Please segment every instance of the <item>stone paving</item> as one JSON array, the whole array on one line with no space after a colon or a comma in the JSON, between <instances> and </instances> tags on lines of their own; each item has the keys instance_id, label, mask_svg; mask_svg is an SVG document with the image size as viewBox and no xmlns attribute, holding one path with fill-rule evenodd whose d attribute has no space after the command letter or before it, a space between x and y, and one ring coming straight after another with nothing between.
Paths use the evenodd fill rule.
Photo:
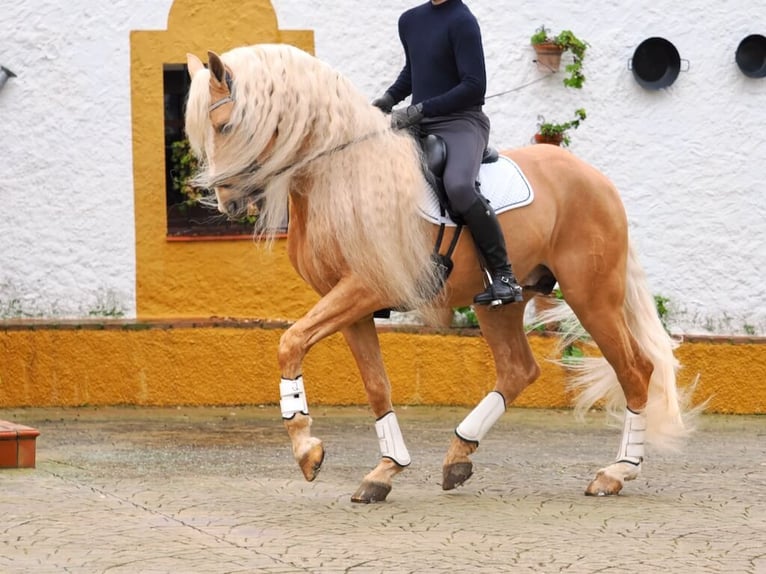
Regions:
<instances>
[{"instance_id":1,"label":"stone paving","mask_svg":"<svg viewBox=\"0 0 766 574\"><path fill-rule=\"evenodd\" d=\"M440 490L441 463L454 427L468 411L462 408L398 408L399 417L414 463L398 477L386 503L355 506L349 499L365 473L378 461L372 417L362 408L318 408L313 411L315 434L324 440L328 456L317 481L306 484L291 456L289 443L276 407L147 409L129 408L24 409L0 411L0 418L40 429L36 469L0 470L0 573L34 573L421 573L463 572L470 573L618 573L766 573L766 417L702 416L699 429L680 455L649 453L643 475L615 498L586 498L582 492L594 472L613 457L620 435L596 412L580 423L567 411L510 409L474 454L475 474L461 489L447 493Z\"/></svg>"}]
</instances>

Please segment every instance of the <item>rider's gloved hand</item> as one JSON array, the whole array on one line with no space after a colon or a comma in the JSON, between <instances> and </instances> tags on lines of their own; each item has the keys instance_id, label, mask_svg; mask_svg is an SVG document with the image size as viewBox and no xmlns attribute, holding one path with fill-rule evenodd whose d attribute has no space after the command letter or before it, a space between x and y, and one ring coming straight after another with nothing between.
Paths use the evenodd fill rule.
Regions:
<instances>
[{"instance_id":1,"label":"rider's gloved hand","mask_svg":"<svg viewBox=\"0 0 766 574\"><path fill-rule=\"evenodd\" d=\"M371 102L372 105L379 108L383 113L390 114L395 103L394 98L386 91L381 97L377 98Z\"/></svg>"},{"instance_id":2,"label":"rider's gloved hand","mask_svg":"<svg viewBox=\"0 0 766 574\"><path fill-rule=\"evenodd\" d=\"M419 123L424 117L422 109L424 108L421 102L419 104L407 106L406 108L401 108L393 111L391 118L391 124L393 129L403 129Z\"/></svg>"}]
</instances>

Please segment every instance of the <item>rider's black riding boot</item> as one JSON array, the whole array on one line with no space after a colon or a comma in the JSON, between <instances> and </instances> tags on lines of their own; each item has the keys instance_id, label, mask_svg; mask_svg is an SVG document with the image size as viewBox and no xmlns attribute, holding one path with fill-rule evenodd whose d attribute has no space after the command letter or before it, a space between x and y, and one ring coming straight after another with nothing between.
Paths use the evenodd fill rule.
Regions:
<instances>
[{"instance_id":1,"label":"rider's black riding boot","mask_svg":"<svg viewBox=\"0 0 766 574\"><path fill-rule=\"evenodd\" d=\"M513 273L507 254L505 242L502 231L494 211L484 198L478 198L465 213L461 214L463 219L473 236L474 242L484 258L493 282L485 290L474 297L474 304L494 306L523 301L522 290Z\"/></svg>"}]
</instances>

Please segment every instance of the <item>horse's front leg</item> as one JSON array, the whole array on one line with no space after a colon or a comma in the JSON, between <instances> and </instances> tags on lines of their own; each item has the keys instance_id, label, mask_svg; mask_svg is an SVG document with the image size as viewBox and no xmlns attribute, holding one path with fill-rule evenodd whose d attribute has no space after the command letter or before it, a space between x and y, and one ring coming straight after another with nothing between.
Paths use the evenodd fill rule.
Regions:
<instances>
[{"instance_id":1,"label":"horse's front leg","mask_svg":"<svg viewBox=\"0 0 766 574\"><path fill-rule=\"evenodd\" d=\"M373 317L369 316L346 328L342 332L355 358L362 377L370 406L376 419L375 427L381 454L381 459L376 468L366 475L358 489L351 498L352 502L368 503L384 501L391 490L394 476L410 464L410 456L404 442L391 401L391 388L385 369Z\"/></svg>"},{"instance_id":2,"label":"horse's front leg","mask_svg":"<svg viewBox=\"0 0 766 574\"><path fill-rule=\"evenodd\" d=\"M311 436L311 420L302 373L303 359L310 348L319 341L356 321L371 312L378 305L382 306L363 284L353 277L347 277L338 282L305 316L300 319L283 334L279 342L278 359L282 375L280 386L280 405L284 424L291 439L293 454L306 480L313 481L320 470L324 457L324 449L321 439Z\"/></svg>"},{"instance_id":3,"label":"horse's front leg","mask_svg":"<svg viewBox=\"0 0 766 574\"><path fill-rule=\"evenodd\" d=\"M522 390L539 376L540 370L535 360L523 329L524 304L515 304L491 311L481 307L476 309L482 330L495 360L497 379L496 385L458 426L444 460L442 489L451 490L461 485L472 476L473 466L470 457L477 449L481 440L506 410L506 406L512 402Z\"/></svg>"}]
</instances>

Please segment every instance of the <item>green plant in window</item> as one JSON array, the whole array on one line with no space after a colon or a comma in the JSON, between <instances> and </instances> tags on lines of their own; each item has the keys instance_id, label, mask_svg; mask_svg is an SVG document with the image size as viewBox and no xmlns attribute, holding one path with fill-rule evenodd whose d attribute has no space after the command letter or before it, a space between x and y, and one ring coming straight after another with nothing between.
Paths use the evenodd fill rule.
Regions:
<instances>
[{"instance_id":1,"label":"green plant in window","mask_svg":"<svg viewBox=\"0 0 766 574\"><path fill-rule=\"evenodd\" d=\"M203 197L207 194L207 190L201 189L192 185L192 179L200 167L197 159L192 152L189 141L185 138L171 143L171 159L172 169L171 173L173 189L179 192L185 197L184 205L189 206L197 205ZM248 225L254 225L258 218L258 208L254 203L247 207L247 212L234 221Z\"/></svg>"},{"instance_id":2,"label":"green plant in window","mask_svg":"<svg viewBox=\"0 0 766 574\"><path fill-rule=\"evenodd\" d=\"M171 144L171 160L172 168L171 173L173 189L179 192L186 198L184 203L191 205L197 204L204 194L201 190L191 185L191 181L198 168L198 162L196 158L193 154L188 139L184 139L176 141Z\"/></svg>"}]
</instances>

